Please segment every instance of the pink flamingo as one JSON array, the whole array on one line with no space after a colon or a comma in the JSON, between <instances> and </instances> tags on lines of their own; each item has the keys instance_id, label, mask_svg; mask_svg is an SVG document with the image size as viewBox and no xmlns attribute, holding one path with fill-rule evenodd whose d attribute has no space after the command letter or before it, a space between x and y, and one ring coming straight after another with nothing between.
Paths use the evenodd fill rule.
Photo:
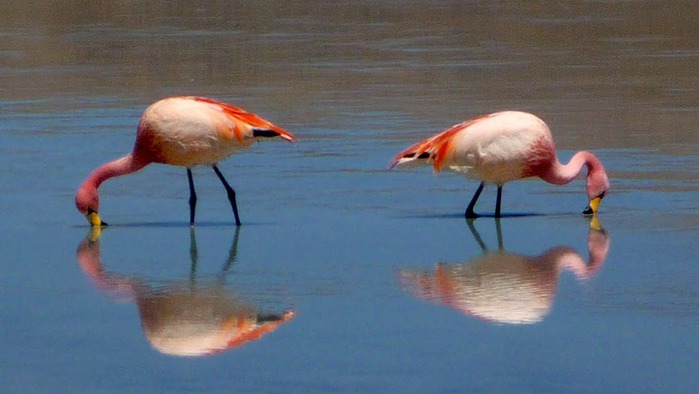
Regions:
<instances>
[{"instance_id":1,"label":"pink flamingo","mask_svg":"<svg viewBox=\"0 0 699 394\"><path fill-rule=\"evenodd\" d=\"M434 136L417 143L397 154L390 164L390 168L405 164L432 163L436 173L444 168L470 176L481 181L465 212L466 218L475 218L480 216L474 212L475 205L486 183L493 183L497 185L497 195L495 217L500 217L502 187L506 182L536 176L552 184L561 185L571 182L581 171L583 166L587 167L587 194L590 202L582 213L593 214L597 212L601 201L609 187L608 177L601 163L592 153L584 151L578 152L572 157L568 164L563 165L557 160L555 147L549 128L541 119L529 113L514 111L505 111L479 117L454 126Z\"/></svg>"},{"instance_id":2,"label":"pink flamingo","mask_svg":"<svg viewBox=\"0 0 699 394\"><path fill-rule=\"evenodd\" d=\"M99 197L98 188L107 179L135 172L152 163L160 163L186 167L190 192L189 204L190 208L190 225L194 224L196 202L197 198L193 182L191 168L198 165L210 165L213 169L225 188L235 217L236 225L240 226L240 222L234 189L228 183L218 168L217 163L234 153L250 146L259 137L279 137L291 142L298 140L292 134L253 114L234 106L203 97L172 97L158 101L147 108L141 117L137 130L137 138L132 152L123 157L100 166L90 174L78 189L75 197L76 207L88 220L92 226L106 225L99 216Z\"/></svg>"}]
</instances>

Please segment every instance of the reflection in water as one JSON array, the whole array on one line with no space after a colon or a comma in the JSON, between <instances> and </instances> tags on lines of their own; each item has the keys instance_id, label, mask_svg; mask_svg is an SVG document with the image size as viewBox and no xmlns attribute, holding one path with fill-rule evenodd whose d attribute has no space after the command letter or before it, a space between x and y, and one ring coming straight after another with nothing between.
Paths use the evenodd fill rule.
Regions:
<instances>
[{"instance_id":1,"label":"reflection in water","mask_svg":"<svg viewBox=\"0 0 699 394\"><path fill-rule=\"evenodd\" d=\"M498 243L498 251L488 251L471 220L467 221L474 237L481 247L484 255L459 264L450 264L438 263L433 273L415 270L402 270L399 274L402 285L414 296L447 306L472 316L499 323L514 324L528 324L540 322L551 308L557 285L559 273L563 270L570 270L581 280L588 280L598 272L606 258L610 243L607 233L600 225L596 217L591 219L588 237L589 262L587 264L576 251L566 246L553 247L539 256L527 256L506 252L503 246L500 221L496 220Z\"/></svg>"},{"instance_id":2,"label":"reflection in water","mask_svg":"<svg viewBox=\"0 0 699 394\"><path fill-rule=\"evenodd\" d=\"M189 280L154 283L145 279L106 272L100 262L99 228L95 228L78 246L77 259L82 269L93 281L95 285L114 298L132 300L138 305L142 328L147 338L155 349L165 354L180 356L202 356L214 354L258 339L293 318L296 312L288 310L280 315L261 313L252 305L227 291L224 281L225 275L235 261L238 238L237 228L228 258L216 280L200 281L196 277L198 255L194 229L191 229L190 257L192 266Z\"/></svg>"}]
</instances>

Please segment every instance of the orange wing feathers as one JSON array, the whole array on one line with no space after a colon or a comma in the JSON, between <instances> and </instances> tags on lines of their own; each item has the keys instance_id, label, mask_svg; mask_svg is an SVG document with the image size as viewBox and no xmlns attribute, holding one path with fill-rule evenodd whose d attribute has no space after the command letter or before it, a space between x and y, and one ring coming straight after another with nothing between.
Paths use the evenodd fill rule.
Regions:
<instances>
[{"instance_id":1,"label":"orange wing feathers","mask_svg":"<svg viewBox=\"0 0 699 394\"><path fill-rule=\"evenodd\" d=\"M203 97L190 97L195 101L208 103L219 107L223 112L237 121L241 121L256 129L271 130L277 133L279 137L291 142L297 141L297 138L287 131L256 115L234 106L211 99ZM236 136L239 140L243 137L238 135L240 132L236 129Z\"/></svg>"},{"instance_id":2,"label":"orange wing feathers","mask_svg":"<svg viewBox=\"0 0 699 394\"><path fill-rule=\"evenodd\" d=\"M472 119L462 123L455 125L436 135L426 139L411 146L396 155L390 163L390 168L394 167L400 163L402 159L415 159L420 158L423 154L428 153L427 159L432 160L434 169L437 173L440 171L444 161L454 147L453 142L454 136L482 119L492 116L492 114Z\"/></svg>"}]
</instances>

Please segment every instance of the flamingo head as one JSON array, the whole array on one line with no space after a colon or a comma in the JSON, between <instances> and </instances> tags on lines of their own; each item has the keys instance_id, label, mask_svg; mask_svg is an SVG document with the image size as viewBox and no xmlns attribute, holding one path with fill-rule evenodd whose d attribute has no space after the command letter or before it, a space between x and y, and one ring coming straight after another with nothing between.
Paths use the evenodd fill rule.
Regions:
<instances>
[{"instance_id":1,"label":"flamingo head","mask_svg":"<svg viewBox=\"0 0 699 394\"><path fill-rule=\"evenodd\" d=\"M107 226L106 222L102 221L98 214L99 204L99 196L96 187L91 187L88 185L83 185L78 190L75 197L75 204L78 211L84 215L91 226L94 227Z\"/></svg>"},{"instance_id":2,"label":"flamingo head","mask_svg":"<svg viewBox=\"0 0 699 394\"><path fill-rule=\"evenodd\" d=\"M600 164L600 168L590 170L587 176L587 193L589 200L588 206L584 209L583 214L588 215L592 215L596 214L599 208L601 201L605 196L609 187L609 181L605 171Z\"/></svg>"}]
</instances>

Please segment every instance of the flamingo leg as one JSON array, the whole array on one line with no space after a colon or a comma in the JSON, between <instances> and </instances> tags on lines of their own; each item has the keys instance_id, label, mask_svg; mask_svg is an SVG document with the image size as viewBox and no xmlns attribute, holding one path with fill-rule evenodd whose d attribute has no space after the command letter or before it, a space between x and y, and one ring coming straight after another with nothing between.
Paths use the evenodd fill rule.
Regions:
<instances>
[{"instance_id":1,"label":"flamingo leg","mask_svg":"<svg viewBox=\"0 0 699 394\"><path fill-rule=\"evenodd\" d=\"M496 202L495 217L500 219L501 215L501 202L502 190L502 186L498 184L497 191L497 197Z\"/></svg>"},{"instance_id":2,"label":"flamingo leg","mask_svg":"<svg viewBox=\"0 0 699 394\"><path fill-rule=\"evenodd\" d=\"M480 216L474 212L474 208L479 197L484 188L485 184L485 182L481 182L481 183L472 198L465 212L466 219L467 218L476 218Z\"/></svg>"},{"instance_id":3,"label":"flamingo leg","mask_svg":"<svg viewBox=\"0 0 699 394\"><path fill-rule=\"evenodd\" d=\"M226 190L235 218L236 226L240 226L241 224L239 217L236 200L236 194L234 190L228 183L216 165L214 164L212 167L222 183Z\"/></svg>"},{"instance_id":4,"label":"flamingo leg","mask_svg":"<svg viewBox=\"0 0 699 394\"><path fill-rule=\"evenodd\" d=\"M194 186L192 173L190 168L187 168L187 172L190 194L189 200L190 214L190 226L194 226L195 217L195 213L197 198Z\"/></svg>"}]
</instances>

